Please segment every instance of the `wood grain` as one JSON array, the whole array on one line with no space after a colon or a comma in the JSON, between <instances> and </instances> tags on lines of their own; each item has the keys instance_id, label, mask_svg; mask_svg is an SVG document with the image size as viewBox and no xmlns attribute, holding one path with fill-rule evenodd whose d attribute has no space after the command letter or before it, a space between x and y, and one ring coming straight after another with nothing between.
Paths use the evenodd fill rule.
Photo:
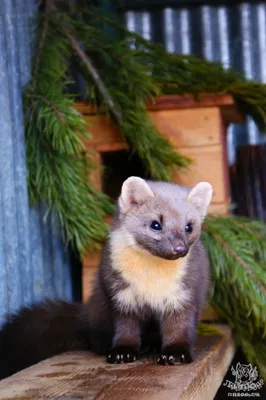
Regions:
<instances>
[{"instance_id":1,"label":"wood grain","mask_svg":"<svg viewBox=\"0 0 266 400\"><path fill-rule=\"evenodd\" d=\"M188 170L181 173L176 173L174 177L175 182L188 186L192 186L201 181L208 181L213 187L214 191L212 201L212 203L226 203L229 199L229 189L225 180L223 165L224 167L223 146L220 144L212 146L205 146L199 151L198 147L188 148L181 148L179 149L181 153L193 159L193 163Z\"/></svg>"},{"instance_id":2,"label":"wood grain","mask_svg":"<svg viewBox=\"0 0 266 400\"><path fill-rule=\"evenodd\" d=\"M82 272L82 298L85 303L89 298L92 293L93 284L95 275L100 261L100 252L88 254L87 255L83 257Z\"/></svg>"},{"instance_id":3,"label":"wood grain","mask_svg":"<svg viewBox=\"0 0 266 400\"><path fill-rule=\"evenodd\" d=\"M189 94L181 96L179 95L167 95L159 96L155 97L154 101L147 103L147 110L153 111L175 109L193 108L216 107L220 108L226 123L243 123L244 121L243 115L240 113L236 105L232 96L228 95L221 95L206 93L200 95L199 99L195 99L195 97ZM104 113L104 111L95 106L83 101L79 101L75 103L75 107L81 114L88 115L98 113Z\"/></svg>"},{"instance_id":4,"label":"wood grain","mask_svg":"<svg viewBox=\"0 0 266 400\"><path fill-rule=\"evenodd\" d=\"M109 151L109 145L116 143L121 146L122 144L125 149L125 145L123 140L119 129L109 117L105 115L94 115L90 116L83 116L88 128L88 131L92 137L88 140L85 141L86 147L94 149L100 151Z\"/></svg>"},{"instance_id":5,"label":"wood grain","mask_svg":"<svg viewBox=\"0 0 266 400\"><path fill-rule=\"evenodd\" d=\"M169 138L173 145L178 148L208 146L221 143L220 130L221 113L219 108L211 107L206 108L187 109L175 110L166 110L155 112L150 112L150 117L153 122L161 133Z\"/></svg>"},{"instance_id":6,"label":"wood grain","mask_svg":"<svg viewBox=\"0 0 266 400\"><path fill-rule=\"evenodd\" d=\"M92 151L90 154L90 161L92 165L93 168L90 169L88 179L92 186L96 189L100 191L102 190L102 164L101 155L100 153L96 151Z\"/></svg>"},{"instance_id":7,"label":"wood grain","mask_svg":"<svg viewBox=\"0 0 266 400\"><path fill-rule=\"evenodd\" d=\"M209 107L208 108L172 110L166 110L155 112L150 112L150 116L151 120L162 134L168 137L175 146L180 147L195 147L220 143L220 126L221 114L219 108ZM96 116L84 116L87 126L92 138L86 141L87 148L93 148L99 151L109 151L109 145L116 145L120 147L126 147L118 127L112 121L109 117L102 115Z\"/></svg>"},{"instance_id":8,"label":"wood grain","mask_svg":"<svg viewBox=\"0 0 266 400\"><path fill-rule=\"evenodd\" d=\"M215 203L213 201L209 207L209 213L215 215L230 215L231 211L230 210L230 202L228 201L229 202Z\"/></svg>"},{"instance_id":9,"label":"wood grain","mask_svg":"<svg viewBox=\"0 0 266 400\"><path fill-rule=\"evenodd\" d=\"M240 113L236 105L232 96L228 95L220 95L208 93L202 93L197 100L194 96L189 94L181 96L175 95L165 95L156 97L153 103L146 104L149 110L158 110L181 109L187 108L191 109L196 108L212 107L216 107L220 109L222 113L224 119L227 124L232 122L239 123L243 123L244 121L243 115Z\"/></svg>"},{"instance_id":10,"label":"wood grain","mask_svg":"<svg viewBox=\"0 0 266 400\"><path fill-rule=\"evenodd\" d=\"M143 359L133 364L117 365L108 365L102 357L95 356L87 352L66 353L49 359L16 374L0 382L0 400L40 400L44 399L79 400L126 400L180 400L209 400L213 399L223 379L235 352L231 331L227 325L219 326L222 335L199 337L196 346L196 360L191 364L174 367L164 367L157 365L153 359Z\"/></svg>"}]
</instances>

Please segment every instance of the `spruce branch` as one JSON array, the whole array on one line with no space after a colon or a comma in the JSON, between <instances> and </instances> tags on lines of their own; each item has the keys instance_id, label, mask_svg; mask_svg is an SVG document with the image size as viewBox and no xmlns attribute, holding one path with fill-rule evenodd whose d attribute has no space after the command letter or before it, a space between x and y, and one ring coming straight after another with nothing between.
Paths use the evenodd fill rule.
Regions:
<instances>
[{"instance_id":1,"label":"spruce branch","mask_svg":"<svg viewBox=\"0 0 266 400\"><path fill-rule=\"evenodd\" d=\"M37 74L40 62L41 57L41 53L43 49L44 44L45 44L47 29L48 24L49 20L49 15L52 10L53 4L53 0L45 0L45 10L44 14L43 25L39 43L38 50L36 57L35 66L32 79L32 87L35 88L36 84ZM37 4L37 8L40 7L41 4Z\"/></svg>"},{"instance_id":2,"label":"spruce branch","mask_svg":"<svg viewBox=\"0 0 266 400\"><path fill-rule=\"evenodd\" d=\"M36 50L33 62L35 74L34 78L26 88L24 92L24 107L26 142L26 148L28 167L28 184L30 201L32 205L43 203L47 206L47 214L51 215L53 220L61 223L60 232L65 243L69 244L81 254L88 249L98 248L107 235L107 226L102 218L113 209L107 197L90 186L88 176L92 169L89 153L85 152L84 138L88 138L88 131L82 116L74 108L73 96L68 93L69 79L67 75L67 71L71 55L69 41L62 35L59 22L65 18L54 11L53 6L49 1L49 19L46 12L41 17L40 24L36 26Z\"/></svg>"},{"instance_id":3,"label":"spruce branch","mask_svg":"<svg viewBox=\"0 0 266 400\"><path fill-rule=\"evenodd\" d=\"M237 228L241 230L246 232L252 236L254 236L258 239L260 240L264 240L265 238L263 235L257 232L253 229L253 230L246 225L248 224L244 224L241 220L241 217L239 217L231 220L232 225L233 225ZM266 229L266 226L265 227Z\"/></svg>"},{"instance_id":4,"label":"spruce branch","mask_svg":"<svg viewBox=\"0 0 266 400\"><path fill-rule=\"evenodd\" d=\"M264 222L241 217L219 217L209 216L206 220L202 234L202 238L210 259L212 280L211 285L211 298L215 307L233 328L237 342L241 347L248 360L258 366L262 377L266 377L266 303L265 291L266 287L266 270L265 266L266 250L266 226Z\"/></svg>"},{"instance_id":5,"label":"spruce branch","mask_svg":"<svg viewBox=\"0 0 266 400\"><path fill-rule=\"evenodd\" d=\"M32 94L28 96L31 97L34 99L34 98L39 99L49 106L55 113L57 116L60 122L64 125L66 125L66 123L62 114L58 108L57 108L55 104L54 104L50 101L45 98L44 96L36 94Z\"/></svg>"},{"instance_id":6,"label":"spruce branch","mask_svg":"<svg viewBox=\"0 0 266 400\"><path fill-rule=\"evenodd\" d=\"M89 56L85 53L77 40L69 30L65 27L62 28L68 38L74 50L79 56L91 75L94 81L114 116L120 125L122 122L122 114L118 109L111 96L108 90L100 76L97 70L94 66L92 61Z\"/></svg>"},{"instance_id":7,"label":"spruce branch","mask_svg":"<svg viewBox=\"0 0 266 400\"><path fill-rule=\"evenodd\" d=\"M258 287L265 296L266 296L266 290L261 283L256 277L254 273L247 263L236 253L230 245L230 244L223 240L221 236L216 232L212 231L208 226L204 225L203 229L209 233L211 235L220 243L224 250L230 254L235 260L237 262L240 264L256 283ZM233 224L235 224L235 220L232 220ZM240 228L243 229L243 227Z\"/></svg>"}]
</instances>

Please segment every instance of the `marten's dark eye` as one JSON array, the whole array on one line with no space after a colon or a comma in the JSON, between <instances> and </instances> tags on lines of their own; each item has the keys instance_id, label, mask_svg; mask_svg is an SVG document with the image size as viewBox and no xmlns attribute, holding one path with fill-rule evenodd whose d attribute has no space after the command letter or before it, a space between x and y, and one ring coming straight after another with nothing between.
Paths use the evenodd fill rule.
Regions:
<instances>
[{"instance_id":1,"label":"marten's dark eye","mask_svg":"<svg viewBox=\"0 0 266 400\"><path fill-rule=\"evenodd\" d=\"M153 230L160 231L162 228L161 224L159 223L161 222L156 221L152 221L151 225L150 226Z\"/></svg>"},{"instance_id":2,"label":"marten's dark eye","mask_svg":"<svg viewBox=\"0 0 266 400\"><path fill-rule=\"evenodd\" d=\"M193 230L192 224L190 223L189 223L185 226L185 230L187 233L191 233Z\"/></svg>"}]
</instances>

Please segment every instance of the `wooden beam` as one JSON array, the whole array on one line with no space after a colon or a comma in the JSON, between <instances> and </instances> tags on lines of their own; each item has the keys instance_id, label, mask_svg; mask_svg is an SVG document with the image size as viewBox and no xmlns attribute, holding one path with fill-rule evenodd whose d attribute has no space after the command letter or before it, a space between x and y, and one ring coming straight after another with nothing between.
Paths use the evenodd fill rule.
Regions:
<instances>
[{"instance_id":1,"label":"wooden beam","mask_svg":"<svg viewBox=\"0 0 266 400\"><path fill-rule=\"evenodd\" d=\"M147 358L132 364L116 365L106 364L104 358L92 355L88 352L78 352L66 353L41 362L0 382L0 400L16 400L68 399L83 400L87 399L108 400L126 399L131 400L163 400L167 399L200 400L213 399L223 379L235 353L235 348L230 328L226 325L219 325L220 335L207 336L198 338L196 348L196 360L190 364L173 367L163 367L156 364L155 360Z\"/></svg>"},{"instance_id":2,"label":"wooden beam","mask_svg":"<svg viewBox=\"0 0 266 400\"><path fill-rule=\"evenodd\" d=\"M232 96L230 95L218 95L214 94L202 93L198 99L191 95L185 95L181 96L177 95L167 95L157 96L154 103L147 104L147 108L151 111L155 111L175 109L188 109L208 107L216 107L220 109L223 117L226 123L243 123L244 121L243 115L239 112Z\"/></svg>"},{"instance_id":3,"label":"wooden beam","mask_svg":"<svg viewBox=\"0 0 266 400\"><path fill-rule=\"evenodd\" d=\"M153 111L181 109L188 109L208 107L213 107L220 108L223 117L226 123L244 123L244 118L238 109L231 95L221 95L204 93L200 95L198 100L193 96L189 94L181 96L179 95L164 95L155 97L154 102L147 103L147 108L149 111ZM95 106L83 101L75 102L75 108L84 115L92 115L98 113L104 114L104 111L99 109Z\"/></svg>"}]
</instances>

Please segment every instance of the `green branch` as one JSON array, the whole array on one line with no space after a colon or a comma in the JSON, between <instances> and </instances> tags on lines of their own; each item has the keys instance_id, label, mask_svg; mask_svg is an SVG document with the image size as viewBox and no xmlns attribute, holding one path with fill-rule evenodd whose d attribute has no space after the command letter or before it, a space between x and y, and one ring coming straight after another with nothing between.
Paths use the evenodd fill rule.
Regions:
<instances>
[{"instance_id":1,"label":"green branch","mask_svg":"<svg viewBox=\"0 0 266 400\"><path fill-rule=\"evenodd\" d=\"M259 367L262 377L266 377L266 316L265 312L266 306L266 270L265 266L266 246L266 227L264 222L241 217L208 217L206 221L202 235L211 263L212 280L211 297L214 304L217 309L233 328L238 342L241 346L249 361L254 363Z\"/></svg>"},{"instance_id":2,"label":"green branch","mask_svg":"<svg viewBox=\"0 0 266 400\"><path fill-rule=\"evenodd\" d=\"M94 66L92 61L86 53L84 52L76 38L72 35L68 29L64 27L63 29L72 46L74 51L80 58L88 70L101 94L112 112L113 115L121 125L122 121L122 117L121 113L117 108L117 107L109 93L97 70Z\"/></svg>"}]
</instances>

